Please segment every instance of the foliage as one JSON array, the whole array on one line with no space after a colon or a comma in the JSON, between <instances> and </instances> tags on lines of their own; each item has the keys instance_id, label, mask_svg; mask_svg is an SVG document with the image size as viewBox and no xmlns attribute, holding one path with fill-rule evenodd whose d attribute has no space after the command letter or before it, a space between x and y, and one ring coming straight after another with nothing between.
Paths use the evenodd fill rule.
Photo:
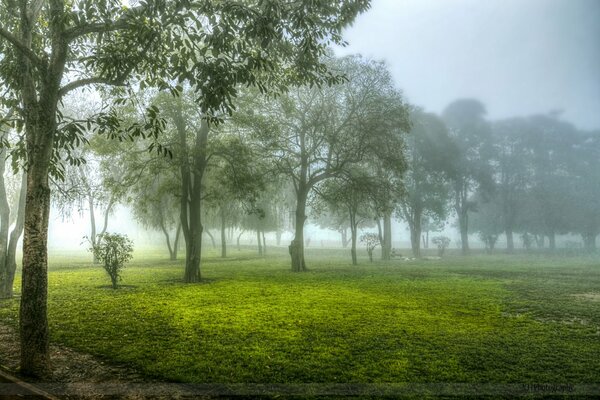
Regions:
<instances>
[{"instance_id":1,"label":"foliage","mask_svg":"<svg viewBox=\"0 0 600 400\"><path fill-rule=\"evenodd\" d=\"M449 245L451 241L451 239L445 236L437 236L432 238L432 243L436 245L438 249L438 256L443 256L446 249Z\"/></svg>"},{"instance_id":2,"label":"foliage","mask_svg":"<svg viewBox=\"0 0 600 400\"><path fill-rule=\"evenodd\" d=\"M103 265L111 280L113 290L117 288L117 284L121 279L121 272L125 265L133 256L133 242L127 236L116 233L104 233L98 236L97 242L89 249L94 255Z\"/></svg>"},{"instance_id":3,"label":"foliage","mask_svg":"<svg viewBox=\"0 0 600 400\"><path fill-rule=\"evenodd\" d=\"M373 252L376 247L380 245L381 245L379 237L376 233L369 232L361 235L360 240L360 242L365 244L369 258L369 259L372 263L373 260Z\"/></svg>"}]
</instances>

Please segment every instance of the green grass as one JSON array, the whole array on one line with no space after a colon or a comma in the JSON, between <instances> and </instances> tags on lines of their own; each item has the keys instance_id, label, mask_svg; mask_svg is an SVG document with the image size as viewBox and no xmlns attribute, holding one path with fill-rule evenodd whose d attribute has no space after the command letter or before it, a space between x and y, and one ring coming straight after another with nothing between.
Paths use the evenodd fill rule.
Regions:
<instances>
[{"instance_id":1,"label":"green grass","mask_svg":"<svg viewBox=\"0 0 600 400\"><path fill-rule=\"evenodd\" d=\"M375 262L352 266L341 251L312 250L308 256L309 273L290 273L285 251L274 249L268 258L259 258L248 252L231 251L232 258L221 260L213 252L204 261L202 273L206 280L199 284L181 284L182 262L163 261L158 252L139 252L123 274L122 288L112 291L103 269L88 262L88 256L77 258L52 255L49 279L49 315L52 340L106 359L131 364L150 376L172 381L203 383L337 383L455 382L460 383L598 383L600 375L600 299L576 295L600 292L600 262L592 258L533 256L496 256L450 257L440 261L398 262ZM17 300L0 303L0 320L16 323L18 304Z\"/></svg>"}]
</instances>

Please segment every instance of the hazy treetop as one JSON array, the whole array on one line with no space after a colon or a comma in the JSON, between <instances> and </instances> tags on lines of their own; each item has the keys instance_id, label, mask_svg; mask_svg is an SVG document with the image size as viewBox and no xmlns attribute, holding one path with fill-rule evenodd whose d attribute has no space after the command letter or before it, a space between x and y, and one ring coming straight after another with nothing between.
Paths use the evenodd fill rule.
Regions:
<instances>
[{"instance_id":1,"label":"hazy treetop","mask_svg":"<svg viewBox=\"0 0 600 400\"><path fill-rule=\"evenodd\" d=\"M344 35L351 45L339 53L359 53L387 60L398 86L404 89L409 101L425 107L428 111L441 112L448 103L457 98L477 98L484 102L492 119L564 109L563 117L584 129L600 129L600 56L600 0L373 0L371 10L360 16Z\"/></svg>"}]
</instances>

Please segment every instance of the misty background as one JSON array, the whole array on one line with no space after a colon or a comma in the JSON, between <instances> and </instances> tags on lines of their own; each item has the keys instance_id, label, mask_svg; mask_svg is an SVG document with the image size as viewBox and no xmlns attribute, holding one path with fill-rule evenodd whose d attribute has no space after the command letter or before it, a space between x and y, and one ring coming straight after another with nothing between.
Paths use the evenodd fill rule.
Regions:
<instances>
[{"instance_id":1,"label":"misty background","mask_svg":"<svg viewBox=\"0 0 600 400\"><path fill-rule=\"evenodd\" d=\"M385 61L395 80L408 102L438 114L452 101L459 98L476 98L486 106L488 120L536 114L559 113L562 119L584 130L600 129L600 22L600 0L455 0L449 1L419 0L374 0L369 11L359 16L353 25L343 35L350 45L335 50L337 55L358 54ZM54 208L50 218L49 249L87 249L82 238L90 232L88 211L73 209L68 217ZM124 233L130 236L138 246L164 245L162 233L139 227L126 207L118 205L110 221L107 231ZM339 245L339 234L308 224L304 237L311 237L313 247ZM409 231L404 223L395 221L392 229L393 247L410 247ZM458 236L457 228L448 223L444 231L456 244ZM287 231L283 238L286 246L293 235ZM481 243L474 236L473 247L482 247ZM246 244L252 239L252 233L247 233ZM273 242L274 233L266 236Z\"/></svg>"}]
</instances>

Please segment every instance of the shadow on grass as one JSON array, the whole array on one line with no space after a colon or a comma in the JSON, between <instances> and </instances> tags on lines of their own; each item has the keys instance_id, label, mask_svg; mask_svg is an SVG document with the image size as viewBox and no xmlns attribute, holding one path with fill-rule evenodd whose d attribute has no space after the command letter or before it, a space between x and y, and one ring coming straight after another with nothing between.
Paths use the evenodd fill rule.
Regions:
<instances>
[{"instance_id":1,"label":"shadow on grass","mask_svg":"<svg viewBox=\"0 0 600 400\"><path fill-rule=\"evenodd\" d=\"M112 285L99 285L101 286L96 286L97 289L117 290L134 290L138 288L138 285L118 285L117 288L113 288Z\"/></svg>"}]
</instances>

